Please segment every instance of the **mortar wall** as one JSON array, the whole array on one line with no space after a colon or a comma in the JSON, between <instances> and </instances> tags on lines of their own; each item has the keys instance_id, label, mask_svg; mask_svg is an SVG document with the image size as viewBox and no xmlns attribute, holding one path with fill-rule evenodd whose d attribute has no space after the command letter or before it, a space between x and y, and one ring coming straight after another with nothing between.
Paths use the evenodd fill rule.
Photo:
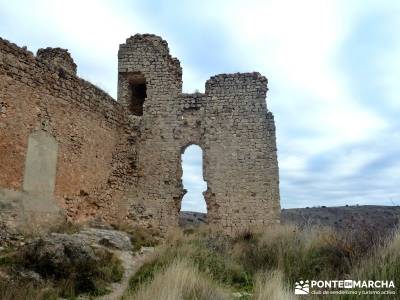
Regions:
<instances>
[{"instance_id":1,"label":"mortar wall","mask_svg":"<svg viewBox=\"0 0 400 300\"><path fill-rule=\"evenodd\" d=\"M203 175L208 187L204 194L207 205L209 222L215 227L228 233L233 233L252 226L266 226L279 221L279 179L274 119L266 104L267 80L258 73L221 74L210 78L206 83L205 93L182 94L182 72L179 61L170 55L167 42L154 35L145 34L130 37L120 47L118 54L118 102L97 87L75 75L76 66L66 49L46 48L37 56L0 38L0 223L26 222L32 211L39 222L58 212L73 220L82 221L99 218L111 223L123 221L164 230L177 226L183 195L181 155L189 144L197 144L203 149ZM46 186L40 194L41 179L32 178L33 173L45 176ZM134 85L140 85L142 98L138 100ZM52 156L51 161L46 161L46 156ZM32 163L32 157L39 160Z\"/></svg>"},{"instance_id":2,"label":"mortar wall","mask_svg":"<svg viewBox=\"0 0 400 300\"><path fill-rule=\"evenodd\" d=\"M133 116L141 122L138 144L138 185L128 194L129 212L129 219L147 226L152 226L163 230L177 226L181 202L185 192L182 185L181 155L188 145L197 143L203 150L203 176L208 185L205 197L207 205L209 223L229 234L251 226L263 226L278 222L279 218L279 181L273 116L267 109L265 100L267 89L267 79L258 73L230 74L216 75L206 82L206 93L185 94L181 92L181 75L180 68L169 54L167 43L158 37L147 35L138 35L128 39L126 43L120 46L119 55L119 102L127 108L129 107L129 74L144 76L147 87L147 96L144 102L142 116Z\"/></svg>"},{"instance_id":3,"label":"mortar wall","mask_svg":"<svg viewBox=\"0 0 400 300\"><path fill-rule=\"evenodd\" d=\"M42 130L54 138L58 146L55 186L53 200L58 207L62 208L68 217L78 221L101 216L110 219L118 218L118 204L123 197L124 177L119 175L127 171L125 167L133 158L128 155L135 152L135 148L126 149L128 132L126 134L124 110L116 101L95 86L77 77L33 56L33 54L4 40L0 40L0 100L1 104L0 121L0 189L4 191L1 201L5 202L9 201L17 202L24 198L23 182L29 135ZM20 192L20 197L14 197L12 201L7 195L9 191ZM22 212L15 214L20 216Z\"/></svg>"}]
</instances>

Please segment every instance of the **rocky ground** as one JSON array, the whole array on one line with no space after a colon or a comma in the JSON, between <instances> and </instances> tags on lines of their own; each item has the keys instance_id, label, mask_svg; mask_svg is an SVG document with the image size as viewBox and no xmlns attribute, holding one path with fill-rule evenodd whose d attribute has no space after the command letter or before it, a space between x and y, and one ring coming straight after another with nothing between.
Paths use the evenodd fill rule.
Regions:
<instances>
[{"instance_id":1,"label":"rocky ground","mask_svg":"<svg viewBox=\"0 0 400 300\"><path fill-rule=\"evenodd\" d=\"M287 209L282 209L281 220L282 224L295 224L301 227L312 225L319 225L328 226L341 231L371 231L375 234L384 234L390 231L394 228L398 226L400 217L400 206L384 206L366 205L364 206L318 207ZM180 225L184 227L196 226L207 223L207 214L196 212L181 211Z\"/></svg>"},{"instance_id":2,"label":"rocky ground","mask_svg":"<svg viewBox=\"0 0 400 300\"><path fill-rule=\"evenodd\" d=\"M20 235L5 236L0 248L0 299L14 300L29 297L29 299L48 299L58 298L91 299L93 295L104 295L98 299L104 300L120 299L128 286L129 279L142 265L146 257L152 252L154 248L135 245L138 238L129 233L108 228L94 228L83 227L74 228L75 232L51 233L36 237L24 237ZM29 292L20 292L21 289L34 289ZM48 291L49 295L43 296L44 291ZM66 281L71 287L66 286Z\"/></svg>"}]
</instances>

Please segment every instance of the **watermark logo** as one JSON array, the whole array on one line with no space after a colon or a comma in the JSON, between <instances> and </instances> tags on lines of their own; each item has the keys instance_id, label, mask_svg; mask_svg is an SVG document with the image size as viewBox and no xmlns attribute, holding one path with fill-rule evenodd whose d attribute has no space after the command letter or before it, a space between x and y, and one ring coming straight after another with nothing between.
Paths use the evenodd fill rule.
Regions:
<instances>
[{"instance_id":1,"label":"watermark logo","mask_svg":"<svg viewBox=\"0 0 400 300\"><path fill-rule=\"evenodd\" d=\"M298 282L295 282L295 294L298 295L304 295L309 294L309 280L303 281L302 280Z\"/></svg>"},{"instance_id":2,"label":"watermark logo","mask_svg":"<svg viewBox=\"0 0 400 300\"><path fill-rule=\"evenodd\" d=\"M394 281L390 280L363 280L365 281L357 280L303 280L295 282L294 294L299 295L306 295L310 294L315 295L387 295L392 295L396 294Z\"/></svg>"}]
</instances>

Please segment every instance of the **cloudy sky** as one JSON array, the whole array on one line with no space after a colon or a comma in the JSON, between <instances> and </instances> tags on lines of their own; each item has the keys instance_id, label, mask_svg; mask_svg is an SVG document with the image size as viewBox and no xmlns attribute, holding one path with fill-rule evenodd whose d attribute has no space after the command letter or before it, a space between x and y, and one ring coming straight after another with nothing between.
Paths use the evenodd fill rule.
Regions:
<instances>
[{"instance_id":1,"label":"cloudy sky","mask_svg":"<svg viewBox=\"0 0 400 300\"><path fill-rule=\"evenodd\" d=\"M212 75L219 73L258 71L269 78L268 108L274 113L277 125L278 152L281 182L281 200L283 208L325 205L366 204L400 205L400 33L400 0L323 1L319 0L223 1L90 1L66 0L10 1L0 0L0 36L35 51L39 48L48 46L68 48L77 63L79 76L91 81L115 97L117 80L117 55L118 45L137 32L158 34L168 41L172 55L180 59L183 69L184 92L204 91L204 83ZM189 191L183 202L184 209L205 210L201 193L205 188L201 173L201 150L194 147L188 149L184 158L184 185Z\"/></svg>"}]
</instances>

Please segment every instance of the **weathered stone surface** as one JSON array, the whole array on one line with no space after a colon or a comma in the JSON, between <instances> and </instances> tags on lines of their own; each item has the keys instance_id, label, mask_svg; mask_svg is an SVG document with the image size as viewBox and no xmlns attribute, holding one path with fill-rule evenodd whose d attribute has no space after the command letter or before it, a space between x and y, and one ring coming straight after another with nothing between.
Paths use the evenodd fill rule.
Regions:
<instances>
[{"instance_id":1,"label":"weathered stone surface","mask_svg":"<svg viewBox=\"0 0 400 300\"><path fill-rule=\"evenodd\" d=\"M44 281L40 274L34 271L26 269L19 269L15 270L15 272L17 274L13 275L19 280L22 280L31 282L33 284L42 284Z\"/></svg>"},{"instance_id":2,"label":"weathered stone surface","mask_svg":"<svg viewBox=\"0 0 400 300\"><path fill-rule=\"evenodd\" d=\"M181 155L187 146L194 144L199 145L203 151L203 175L208 187L204 194L207 205L209 224L230 233L251 226L264 226L279 221L279 183L274 120L266 105L267 79L258 73L221 74L211 77L206 83L205 93L182 94L182 72L178 61L170 56L167 43L160 38L152 35L135 35L121 45L118 53L119 67L118 102L124 106L128 113L140 119L139 134L136 138L138 161L137 167L138 173L137 184L131 187L127 198L129 213L128 218L144 225L151 225L157 228L167 228L178 223L181 201L185 192L182 185ZM132 92L136 84L142 84L146 82L146 90L142 113L131 106L132 102L141 103L140 94Z\"/></svg>"},{"instance_id":3,"label":"weathered stone surface","mask_svg":"<svg viewBox=\"0 0 400 300\"><path fill-rule=\"evenodd\" d=\"M51 48L50 47L43 49L39 49L37 52L37 58L41 59L41 60L58 67L64 71L69 72L76 75L77 70L77 66L74 62L70 54L67 49L57 48Z\"/></svg>"},{"instance_id":4,"label":"weathered stone surface","mask_svg":"<svg viewBox=\"0 0 400 300\"><path fill-rule=\"evenodd\" d=\"M178 225L180 205L185 192L182 185L181 154L188 145L197 144L203 149L204 178L208 186L204 193L208 211L208 223L229 233L251 226L265 226L279 221L279 183L274 120L266 105L267 79L258 73L221 74L211 77L206 83L205 93L182 94L182 71L179 61L170 55L167 42L155 35L137 34L127 39L118 51L118 102L113 99L99 88L76 76L76 66L66 50L58 48L40 49L36 55L0 38L0 197L0 203L9 204L11 195L14 209L0 215L9 224L16 222L28 224L52 220L52 215L58 215L57 209L48 209L43 213L40 206L57 207L71 220L86 221L97 218L109 223L126 222L155 228L165 232L169 228ZM56 146L52 148L53 162L42 161L41 165L49 167L45 173L37 172L37 179L30 174L28 143L36 136L50 136ZM37 195L37 189L24 189L27 177L37 186L43 185L47 195Z\"/></svg>"},{"instance_id":5,"label":"weathered stone surface","mask_svg":"<svg viewBox=\"0 0 400 300\"><path fill-rule=\"evenodd\" d=\"M72 235L89 243L93 244L97 243L98 244L109 248L127 251L132 250L132 246L129 235L123 232L114 230L110 230L93 228L89 228L81 231L77 234Z\"/></svg>"},{"instance_id":6,"label":"weathered stone surface","mask_svg":"<svg viewBox=\"0 0 400 300\"><path fill-rule=\"evenodd\" d=\"M42 204L49 208L46 203L28 203L42 200L30 190L24 191L23 187L25 175L28 144L29 138L43 132L53 137L58 145L56 156L57 161L55 178L41 177L39 173L35 174L38 181L49 182L54 180L54 189L50 199L46 196L42 202L53 203L64 211L68 218L78 221L83 221L96 217L100 217L108 221L114 221L120 217L119 205L124 194L124 190L134 178L132 166L135 159L135 144L129 141L126 132L126 115L122 106L100 89L70 72L59 72L60 67L6 41L0 38L0 101L1 105L0 122L4 125L0 132L0 202L8 206L12 197L14 210L7 210L7 215L0 215L6 218L7 223L25 223L30 226L35 225L25 212L26 208L32 209ZM52 216L41 214L37 210L38 222L46 221Z\"/></svg>"},{"instance_id":7,"label":"weathered stone surface","mask_svg":"<svg viewBox=\"0 0 400 300\"><path fill-rule=\"evenodd\" d=\"M24 238L16 229L3 222L0 222L0 252L6 248L6 247L13 246L18 246L23 242Z\"/></svg>"}]
</instances>

